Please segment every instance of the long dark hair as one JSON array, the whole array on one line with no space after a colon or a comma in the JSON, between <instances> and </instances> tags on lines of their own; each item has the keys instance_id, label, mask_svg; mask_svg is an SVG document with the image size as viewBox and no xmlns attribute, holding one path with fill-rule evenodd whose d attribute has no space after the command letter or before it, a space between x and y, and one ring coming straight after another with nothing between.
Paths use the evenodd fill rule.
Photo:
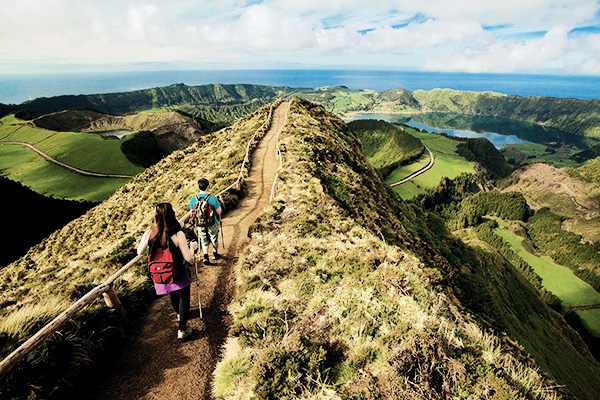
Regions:
<instances>
[{"instance_id":1,"label":"long dark hair","mask_svg":"<svg viewBox=\"0 0 600 400\"><path fill-rule=\"evenodd\" d=\"M171 203L159 203L156 207L155 221L156 225L152 227L151 234L149 240L152 241L157 241L161 248L166 249L168 246L170 237L183 229L176 218Z\"/></svg>"}]
</instances>

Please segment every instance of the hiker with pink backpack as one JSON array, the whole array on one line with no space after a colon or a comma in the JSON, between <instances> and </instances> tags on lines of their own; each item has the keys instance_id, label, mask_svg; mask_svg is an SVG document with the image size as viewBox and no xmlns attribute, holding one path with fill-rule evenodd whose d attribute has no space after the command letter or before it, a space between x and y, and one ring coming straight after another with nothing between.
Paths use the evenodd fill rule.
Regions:
<instances>
[{"instance_id":1,"label":"hiker with pink backpack","mask_svg":"<svg viewBox=\"0 0 600 400\"><path fill-rule=\"evenodd\" d=\"M191 198L189 205L191 211L190 218L190 222L197 227L199 242L201 243L203 252L203 263L206 265L211 265L208 254L210 245L212 245L214 252L213 254L214 260L219 260L221 256L218 252L219 221L221 217L222 207L217 197L208 193L207 191L209 184L208 179L202 178L198 180L200 192Z\"/></svg>"},{"instance_id":2,"label":"hiker with pink backpack","mask_svg":"<svg viewBox=\"0 0 600 400\"><path fill-rule=\"evenodd\" d=\"M178 322L177 338L181 340L186 338L192 334L192 328L187 326L190 307L190 285L192 281L189 269L189 264L195 261L194 251L198 248L197 242L193 241L188 245L186 237L175 215L171 203L161 203L156 206L155 219L155 225L145 231L138 245L137 254L148 253L148 264L150 275L154 284L157 295L168 294L172 306L177 314Z\"/></svg>"}]
</instances>

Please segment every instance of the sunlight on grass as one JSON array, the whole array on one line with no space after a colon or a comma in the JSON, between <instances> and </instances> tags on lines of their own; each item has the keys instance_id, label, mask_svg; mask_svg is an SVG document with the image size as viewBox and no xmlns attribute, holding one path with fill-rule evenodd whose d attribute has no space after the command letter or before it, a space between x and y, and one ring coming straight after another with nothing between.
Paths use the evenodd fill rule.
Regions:
<instances>
[{"instance_id":1,"label":"sunlight on grass","mask_svg":"<svg viewBox=\"0 0 600 400\"><path fill-rule=\"evenodd\" d=\"M588 305L600 302L600 294L594 290L591 286L579 278L568 268L555 263L549 256L537 256L532 254L525 250L521 244L523 238L512 231L504 229L497 229L496 231L524 261L528 263L540 277L545 288L559 297L565 306L576 305Z\"/></svg>"},{"instance_id":2,"label":"sunlight on grass","mask_svg":"<svg viewBox=\"0 0 600 400\"><path fill-rule=\"evenodd\" d=\"M410 181L398 186L393 187L394 191L399 194L402 199L407 200L425 192L425 190L437 187L441 179L445 177L452 179L463 173L475 173L475 163L467 161L456 153L457 145L461 142L446 137L431 133L423 132L408 128L405 131L417 138L434 153L435 159L435 163L431 169L420 175ZM386 177L385 182L389 184L405 178L428 164L430 158L428 153L424 152L423 156L413 163L399 167L393 171Z\"/></svg>"},{"instance_id":3,"label":"sunlight on grass","mask_svg":"<svg viewBox=\"0 0 600 400\"><path fill-rule=\"evenodd\" d=\"M533 399L535 391L548 385L547 379L515 359L496 335L477 326L443 294L429 284L434 272L406 249L386 243L376 232L376 207L356 201L346 204L366 187L375 186L370 180L376 176L364 157L355 157L352 167L326 159L316 168L310 154L318 154L325 149L343 158L355 152L351 142L318 129L319 122L308 112L292 105L289 125L283 133L284 165L276 198L265 210L252 229L251 239L236 264L238 296L229 308L234 320L229 335L238 341L227 350L217 369L223 368L223 382L229 381L234 374L239 386L251 387L256 399L281 398L350 398L354 394L369 398L413 398L418 391L424 399L455 395L460 392L471 398L483 398L487 382L506 398L519 398L520 387ZM236 387L224 385L214 396L218 399L235 399ZM249 353L251 368L242 374L247 364L231 372ZM539 394L539 398L554 399L553 393ZM344 197L337 194L340 184L344 187ZM387 203L383 200L377 207L385 208ZM320 109L314 108L315 115L322 115Z\"/></svg>"}]
</instances>

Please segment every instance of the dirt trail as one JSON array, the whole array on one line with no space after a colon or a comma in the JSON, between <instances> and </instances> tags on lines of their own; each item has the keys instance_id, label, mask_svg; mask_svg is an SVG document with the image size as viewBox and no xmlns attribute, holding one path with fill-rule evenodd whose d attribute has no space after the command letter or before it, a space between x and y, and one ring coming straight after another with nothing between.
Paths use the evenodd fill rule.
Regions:
<instances>
[{"instance_id":1,"label":"dirt trail","mask_svg":"<svg viewBox=\"0 0 600 400\"><path fill-rule=\"evenodd\" d=\"M96 399L212 399L212 376L232 320L226 309L235 295L235 279L234 266L238 258L238 252L247 240L248 229L269 202L271 187L279 165L276 159L276 134L284 122L289 103L285 101L274 111L272 126L253 153L249 175L246 181L247 193L237 208L226 212L223 222L225 258L208 267L198 263L203 317L205 329L200 331L202 323L199 318L198 295L195 281L191 287L191 305L189 325L195 330L190 339L180 342L176 339L177 326L176 316L166 295L155 301L139 326L132 332L126 349L107 378L84 396Z\"/></svg>"}]
</instances>

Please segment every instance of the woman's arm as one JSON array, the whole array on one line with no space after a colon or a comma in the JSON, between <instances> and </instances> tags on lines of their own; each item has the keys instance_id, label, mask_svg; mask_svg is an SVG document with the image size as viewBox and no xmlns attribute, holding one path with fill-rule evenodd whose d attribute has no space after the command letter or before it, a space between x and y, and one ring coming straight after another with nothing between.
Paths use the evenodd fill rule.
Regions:
<instances>
[{"instance_id":1,"label":"woman's arm","mask_svg":"<svg viewBox=\"0 0 600 400\"><path fill-rule=\"evenodd\" d=\"M137 253L138 255L143 254L148 244L149 237L150 233L150 229L146 230L141 239L138 245L137 249Z\"/></svg>"},{"instance_id":2,"label":"woman's arm","mask_svg":"<svg viewBox=\"0 0 600 400\"><path fill-rule=\"evenodd\" d=\"M172 240L179 248L185 260L191 263L195 262L194 261L194 250L198 247L196 242L196 247L192 247L192 249L188 248L187 240L183 231L179 231L176 235L172 236Z\"/></svg>"}]
</instances>

